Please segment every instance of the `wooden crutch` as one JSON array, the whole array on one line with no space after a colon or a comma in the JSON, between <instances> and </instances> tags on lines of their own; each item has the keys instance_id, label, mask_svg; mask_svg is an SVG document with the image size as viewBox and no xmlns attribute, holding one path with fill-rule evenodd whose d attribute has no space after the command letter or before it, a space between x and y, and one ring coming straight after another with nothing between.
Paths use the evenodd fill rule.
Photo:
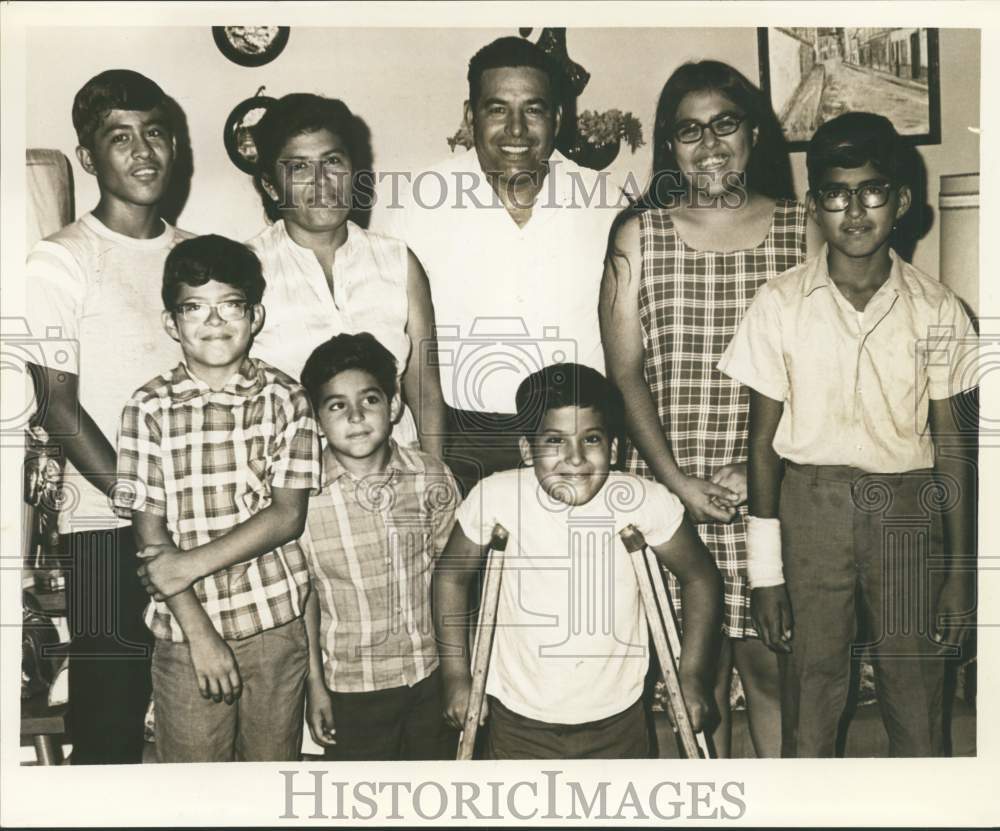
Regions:
<instances>
[{"instance_id":1,"label":"wooden crutch","mask_svg":"<svg viewBox=\"0 0 1000 831\"><path fill-rule=\"evenodd\" d=\"M630 524L621 530L619 534L629 555L637 581L647 622L651 631L658 660L666 689L675 731L679 733L683 750L687 758L713 758L704 733L695 734L688 715L678 675L676 657L680 652L680 640L668 597L659 574L659 564L654 554L648 550L641 532Z\"/></svg>"},{"instance_id":2,"label":"wooden crutch","mask_svg":"<svg viewBox=\"0 0 1000 831\"><path fill-rule=\"evenodd\" d=\"M508 531L498 523L493 528L490 540L485 572L485 583L479 610L471 657L472 683L466 715L458 746L457 760L472 760L476 738L485 698L485 689L495 628L503 566L503 556L509 537Z\"/></svg>"}]
</instances>

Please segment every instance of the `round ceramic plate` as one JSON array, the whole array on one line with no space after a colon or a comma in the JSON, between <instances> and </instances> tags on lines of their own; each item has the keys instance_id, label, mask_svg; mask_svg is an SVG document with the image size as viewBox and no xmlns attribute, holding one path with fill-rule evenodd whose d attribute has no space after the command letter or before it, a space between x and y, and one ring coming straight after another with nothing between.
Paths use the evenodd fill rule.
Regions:
<instances>
[{"instance_id":1,"label":"round ceramic plate","mask_svg":"<svg viewBox=\"0 0 1000 831\"><path fill-rule=\"evenodd\" d=\"M218 48L228 59L241 66L252 67L262 66L275 59L284 50L289 37L290 27L272 26L212 26L213 37Z\"/></svg>"}]
</instances>

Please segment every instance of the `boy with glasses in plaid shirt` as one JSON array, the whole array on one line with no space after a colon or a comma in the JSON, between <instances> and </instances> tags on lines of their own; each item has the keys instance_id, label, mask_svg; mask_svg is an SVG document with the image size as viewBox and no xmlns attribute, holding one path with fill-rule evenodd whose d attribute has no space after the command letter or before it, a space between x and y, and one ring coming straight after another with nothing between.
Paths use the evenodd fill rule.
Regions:
<instances>
[{"instance_id":1,"label":"boy with glasses in plaid shirt","mask_svg":"<svg viewBox=\"0 0 1000 831\"><path fill-rule=\"evenodd\" d=\"M372 334L366 333L339 335L317 347L304 365L302 379L328 442L323 458L323 489L311 498L303 543L315 589L307 601L306 618L310 650L310 667L307 688L307 719L313 739L326 748L326 758L340 760L448 759L454 757L457 735L444 724L442 687L431 610L431 574L451 531L459 499L456 483L445 464L430 454L397 444L390 437L392 425L399 418L402 405L397 386L396 359Z\"/></svg>"},{"instance_id":2,"label":"boy with glasses in plaid shirt","mask_svg":"<svg viewBox=\"0 0 1000 831\"><path fill-rule=\"evenodd\" d=\"M748 563L752 615L765 644L778 653L782 672L782 756L832 757L839 723L847 701L851 658L858 647L858 617L868 621L878 697L893 756L939 756L944 754L944 644L962 645L969 633L975 595L975 401L967 397L977 382L970 360L977 358L970 320L954 293L901 259L891 248L892 231L911 205L903 142L888 118L852 111L820 126L808 147L809 211L827 242L818 256L763 285L719 364L719 369L750 388Z\"/></svg>"},{"instance_id":3,"label":"boy with glasses in plaid shirt","mask_svg":"<svg viewBox=\"0 0 1000 831\"><path fill-rule=\"evenodd\" d=\"M308 645L302 615L308 590L308 569L297 540L303 531L309 491L320 485L318 430L305 391L285 374L248 355L251 340L262 324L264 280L258 258L243 245L213 234L180 243L166 259L162 291L164 327L184 352L184 362L138 389L125 407L119 441L117 507L131 516L143 559L140 576L153 598L145 618L156 639L152 665L157 755L160 761L285 761L299 758Z\"/></svg>"}]
</instances>

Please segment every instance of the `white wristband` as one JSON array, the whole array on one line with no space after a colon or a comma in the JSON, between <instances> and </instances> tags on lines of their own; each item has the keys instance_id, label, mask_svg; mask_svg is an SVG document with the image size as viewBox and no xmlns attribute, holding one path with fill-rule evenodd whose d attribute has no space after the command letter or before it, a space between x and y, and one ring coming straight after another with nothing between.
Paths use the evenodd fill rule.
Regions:
<instances>
[{"instance_id":1,"label":"white wristband","mask_svg":"<svg viewBox=\"0 0 1000 831\"><path fill-rule=\"evenodd\" d=\"M751 589L782 585L784 581L782 563L780 521L775 518L763 518L747 516L747 568L748 582Z\"/></svg>"}]
</instances>

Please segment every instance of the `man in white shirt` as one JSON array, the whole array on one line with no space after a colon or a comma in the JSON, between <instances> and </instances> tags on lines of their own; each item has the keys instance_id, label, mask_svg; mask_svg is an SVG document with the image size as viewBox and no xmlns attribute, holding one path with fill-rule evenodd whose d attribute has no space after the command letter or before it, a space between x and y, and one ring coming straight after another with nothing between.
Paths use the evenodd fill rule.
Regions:
<instances>
[{"instance_id":1,"label":"man in white shirt","mask_svg":"<svg viewBox=\"0 0 1000 831\"><path fill-rule=\"evenodd\" d=\"M177 151L165 94L152 80L130 70L108 70L87 81L74 98L73 120L78 136L77 156L84 170L97 178L101 198L95 209L32 248L26 266L28 325L39 341L38 362L29 364L40 404L35 418L61 450L67 462L59 521L61 550L67 562L67 611L71 639L68 724L74 764L139 763L143 752L143 720L150 694L150 637L141 620L147 596L138 579L135 545L129 524L117 518L108 502L116 479L115 441L123 408L133 391L148 380L152 367L170 366L181 357L177 345L162 333L160 291L164 261L171 248L187 235L160 219L160 205L167 191Z\"/></svg>"},{"instance_id":2,"label":"man in white shirt","mask_svg":"<svg viewBox=\"0 0 1000 831\"><path fill-rule=\"evenodd\" d=\"M445 458L466 491L485 475L519 465L517 438L523 431L515 416L514 393L523 378L549 364L574 361L604 371L597 313L598 295L608 232L618 206L619 192L597 173L580 168L553 149L562 119L561 73L538 46L520 37L498 39L480 50L469 63L469 96L464 113L476 147L413 177L401 210L390 211L390 221L424 266L430 282L437 327L441 377L448 418Z\"/></svg>"}]
</instances>

